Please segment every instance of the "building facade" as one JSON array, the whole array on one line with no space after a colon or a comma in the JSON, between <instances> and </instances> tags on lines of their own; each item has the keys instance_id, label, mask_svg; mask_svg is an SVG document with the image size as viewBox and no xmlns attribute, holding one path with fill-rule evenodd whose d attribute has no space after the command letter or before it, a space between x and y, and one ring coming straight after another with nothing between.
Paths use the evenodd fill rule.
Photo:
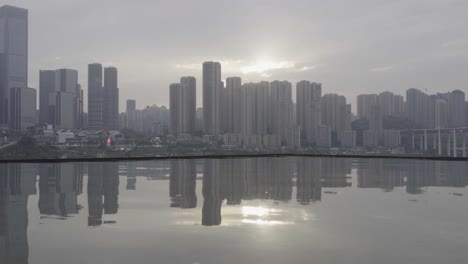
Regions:
<instances>
[{"instance_id":1,"label":"building facade","mask_svg":"<svg viewBox=\"0 0 468 264\"><path fill-rule=\"evenodd\" d=\"M9 119L11 115L9 114L10 106L10 93L13 88L28 88L28 10L16 7L5 5L0 8L0 95L0 127L5 129L9 127ZM10 126L16 126L16 124L11 124Z\"/></svg>"},{"instance_id":2,"label":"building facade","mask_svg":"<svg viewBox=\"0 0 468 264\"><path fill-rule=\"evenodd\" d=\"M12 88L10 91L10 129L14 131L25 131L35 126L37 122L36 121L37 112L36 107L36 90L31 88Z\"/></svg>"},{"instance_id":3,"label":"building facade","mask_svg":"<svg viewBox=\"0 0 468 264\"><path fill-rule=\"evenodd\" d=\"M214 135L219 135L221 132L221 102L222 98L221 75L221 64L218 62L204 62L203 65L203 110L203 125L205 134Z\"/></svg>"},{"instance_id":4,"label":"building facade","mask_svg":"<svg viewBox=\"0 0 468 264\"><path fill-rule=\"evenodd\" d=\"M320 83L315 83L307 81L301 81L296 84L296 124L300 127L302 139L300 143L312 145L317 144L318 130L319 127L322 123L322 112L321 103L322 91L322 87Z\"/></svg>"},{"instance_id":5,"label":"building facade","mask_svg":"<svg viewBox=\"0 0 468 264\"><path fill-rule=\"evenodd\" d=\"M103 127L107 129L114 129L118 128L119 103L118 73L117 68L113 67L104 68L104 74L103 99L102 103L103 107Z\"/></svg>"},{"instance_id":6,"label":"building facade","mask_svg":"<svg viewBox=\"0 0 468 264\"><path fill-rule=\"evenodd\" d=\"M97 63L93 63L88 65L88 127L90 128L99 129L103 127L103 112L104 108L103 103L103 84L102 86L103 78L103 72L102 65Z\"/></svg>"}]
</instances>

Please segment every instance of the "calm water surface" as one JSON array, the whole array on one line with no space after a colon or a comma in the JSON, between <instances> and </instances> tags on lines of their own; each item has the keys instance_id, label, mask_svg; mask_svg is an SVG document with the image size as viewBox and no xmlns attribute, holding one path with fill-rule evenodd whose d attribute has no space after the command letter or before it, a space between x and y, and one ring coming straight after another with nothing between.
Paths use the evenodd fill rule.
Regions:
<instances>
[{"instance_id":1,"label":"calm water surface","mask_svg":"<svg viewBox=\"0 0 468 264\"><path fill-rule=\"evenodd\" d=\"M0 263L17 264L94 263L98 264L141 263L214 263L354 263L358 264L391 263L468 263L468 166L466 162L394 160L294 158L258 158L252 159L147 161L143 162L40 164L0 164Z\"/></svg>"}]
</instances>

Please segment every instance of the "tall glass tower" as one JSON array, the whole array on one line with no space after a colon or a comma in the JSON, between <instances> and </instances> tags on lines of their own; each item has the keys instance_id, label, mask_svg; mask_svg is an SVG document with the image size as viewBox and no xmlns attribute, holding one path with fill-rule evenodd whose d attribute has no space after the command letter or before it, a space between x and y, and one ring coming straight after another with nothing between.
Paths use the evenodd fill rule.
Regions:
<instances>
[{"instance_id":1,"label":"tall glass tower","mask_svg":"<svg viewBox=\"0 0 468 264\"><path fill-rule=\"evenodd\" d=\"M0 128L8 128L9 118L9 107L10 92L12 88L26 88L28 83L28 10L6 5L0 8Z\"/></svg>"}]
</instances>

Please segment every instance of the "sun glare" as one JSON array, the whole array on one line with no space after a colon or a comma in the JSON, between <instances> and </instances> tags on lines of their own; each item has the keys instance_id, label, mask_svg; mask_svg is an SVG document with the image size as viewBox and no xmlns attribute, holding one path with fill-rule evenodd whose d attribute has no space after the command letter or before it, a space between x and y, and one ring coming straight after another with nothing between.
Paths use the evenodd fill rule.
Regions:
<instances>
[{"instance_id":1,"label":"sun glare","mask_svg":"<svg viewBox=\"0 0 468 264\"><path fill-rule=\"evenodd\" d=\"M261 217L268 216L269 214L269 208L259 207L243 206L245 207L242 207L242 213L244 217L253 216Z\"/></svg>"},{"instance_id":2,"label":"sun glare","mask_svg":"<svg viewBox=\"0 0 468 264\"><path fill-rule=\"evenodd\" d=\"M256 73L260 74L265 73L271 70L286 69L290 69L295 67L295 63L290 61L257 61L255 62L245 66L241 67L241 72L244 74Z\"/></svg>"}]
</instances>

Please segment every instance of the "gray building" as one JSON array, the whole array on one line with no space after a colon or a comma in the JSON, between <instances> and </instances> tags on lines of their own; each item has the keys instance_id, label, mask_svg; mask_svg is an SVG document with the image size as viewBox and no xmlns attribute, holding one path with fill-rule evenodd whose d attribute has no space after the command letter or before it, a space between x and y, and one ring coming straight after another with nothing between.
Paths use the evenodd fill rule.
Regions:
<instances>
[{"instance_id":1,"label":"gray building","mask_svg":"<svg viewBox=\"0 0 468 264\"><path fill-rule=\"evenodd\" d=\"M126 110L127 114L129 112L136 111L136 100L132 99L130 99L126 101Z\"/></svg>"},{"instance_id":2,"label":"gray building","mask_svg":"<svg viewBox=\"0 0 468 264\"><path fill-rule=\"evenodd\" d=\"M196 81L195 77L182 77L180 83L170 85L170 130L171 134L175 135L182 134L194 134L196 127Z\"/></svg>"},{"instance_id":3,"label":"gray building","mask_svg":"<svg viewBox=\"0 0 468 264\"><path fill-rule=\"evenodd\" d=\"M99 129L103 127L103 84L102 86L103 78L103 74L102 65L97 63L88 65L88 127L91 128Z\"/></svg>"},{"instance_id":4,"label":"gray building","mask_svg":"<svg viewBox=\"0 0 468 264\"><path fill-rule=\"evenodd\" d=\"M378 105L379 105L379 95L375 94L362 94L357 96L357 116L359 119L363 118L370 119L374 108ZM389 101L392 99L388 99Z\"/></svg>"},{"instance_id":5,"label":"gray building","mask_svg":"<svg viewBox=\"0 0 468 264\"><path fill-rule=\"evenodd\" d=\"M55 128L60 129L69 129L74 128L75 123L74 116L75 118L74 111L74 104L75 98L72 93L60 92L56 92L54 93L50 93L49 100L49 109L51 117L50 124L52 124Z\"/></svg>"},{"instance_id":6,"label":"gray building","mask_svg":"<svg viewBox=\"0 0 468 264\"><path fill-rule=\"evenodd\" d=\"M10 114L9 111L11 109L9 100L11 88L26 88L28 85L28 10L6 5L0 8L0 128L8 128ZM13 120L15 123L17 120ZM17 124L11 125L16 126Z\"/></svg>"},{"instance_id":7,"label":"gray building","mask_svg":"<svg viewBox=\"0 0 468 264\"><path fill-rule=\"evenodd\" d=\"M41 124L49 124L54 125L55 128L64 129L83 128L83 92L80 85L78 83L78 71L71 69L59 69L54 71L40 71L40 91L39 106L40 104L39 115Z\"/></svg>"},{"instance_id":8,"label":"gray building","mask_svg":"<svg viewBox=\"0 0 468 264\"><path fill-rule=\"evenodd\" d=\"M269 82L261 82L259 83L248 83L243 85L244 89L244 113L243 136L262 136L268 134L268 102Z\"/></svg>"},{"instance_id":9,"label":"gray building","mask_svg":"<svg viewBox=\"0 0 468 264\"><path fill-rule=\"evenodd\" d=\"M379 94L378 99L382 112L382 116L398 116L404 113L404 101L403 96L393 94L393 93L387 91Z\"/></svg>"},{"instance_id":10,"label":"gray building","mask_svg":"<svg viewBox=\"0 0 468 264\"><path fill-rule=\"evenodd\" d=\"M430 96L423 92L417 89L412 88L407 90L406 95L406 110L408 118L415 123L416 128L434 128L434 118L435 98L431 98Z\"/></svg>"},{"instance_id":11,"label":"gray building","mask_svg":"<svg viewBox=\"0 0 468 264\"><path fill-rule=\"evenodd\" d=\"M39 124L51 124L51 117L49 108L50 104L49 100L50 94L56 91L55 86L55 71L51 70L41 70L39 74Z\"/></svg>"},{"instance_id":12,"label":"gray building","mask_svg":"<svg viewBox=\"0 0 468 264\"><path fill-rule=\"evenodd\" d=\"M102 103L103 109L103 127L110 129L118 129L119 101L118 75L117 68L113 67L108 67L104 69L104 82Z\"/></svg>"},{"instance_id":13,"label":"gray building","mask_svg":"<svg viewBox=\"0 0 468 264\"><path fill-rule=\"evenodd\" d=\"M460 127L464 127L466 126L465 121L466 121L465 112L465 93L459 90L455 90L450 93L448 101L449 109L449 127L455 128Z\"/></svg>"},{"instance_id":14,"label":"gray building","mask_svg":"<svg viewBox=\"0 0 468 264\"><path fill-rule=\"evenodd\" d=\"M204 62L203 65L203 119L204 133L211 135L219 135L221 132L221 102L222 98L221 75L221 64L218 62Z\"/></svg>"},{"instance_id":15,"label":"gray building","mask_svg":"<svg viewBox=\"0 0 468 264\"><path fill-rule=\"evenodd\" d=\"M169 89L170 98L169 103L170 117L169 128L169 132L174 135L175 135L179 134L180 128L179 129L180 120L179 122L181 113L180 114L181 105L180 107L181 89L181 85L178 83L172 83L174 84L170 84Z\"/></svg>"},{"instance_id":16,"label":"gray building","mask_svg":"<svg viewBox=\"0 0 468 264\"><path fill-rule=\"evenodd\" d=\"M448 126L448 105L446 100L442 99L436 99L435 104L435 128L447 128Z\"/></svg>"},{"instance_id":17,"label":"gray building","mask_svg":"<svg viewBox=\"0 0 468 264\"><path fill-rule=\"evenodd\" d=\"M16 131L25 131L29 128L34 127L36 124L37 111L36 104L36 90L31 88L12 88L10 91L10 129Z\"/></svg>"},{"instance_id":18,"label":"gray building","mask_svg":"<svg viewBox=\"0 0 468 264\"><path fill-rule=\"evenodd\" d=\"M180 81L181 87L181 124L180 126L181 130L180 132L184 134L194 134L196 127L196 78L192 76L182 77Z\"/></svg>"},{"instance_id":19,"label":"gray building","mask_svg":"<svg viewBox=\"0 0 468 264\"><path fill-rule=\"evenodd\" d=\"M302 143L307 144L317 144L318 134L318 129L322 122L321 106L322 88L320 83L312 83L308 81L299 81L296 86L296 113L297 125L301 128Z\"/></svg>"},{"instance_id":20,"label":"gray building","mask_svg":"<svg viewBox=\"0 0 468 264\"><path fill-rule=\"evenodd\" d=\"M468 102L465 102L465 126L468 126Z\"/></svg>"},{"instance_id":21,"label":"gray building","mask_svg":"<svg viewBox=\"0 0 468 264\"><path fill-rule=\"evenodd\" d=\"M293 116L293 107L294 105L292 99L292 84L287 81L274 81L270 83L269 100L269 110L268 108L269 117L268 132L271 134L275 134L280 136L282 141L285 141L286 139L287 130L294 125Z\"/></svg>"},{"instance_id":22,"label":"gray building","mask_svg":"<svg viewBox=\"0 0 468 264\"><path fill-rule=\"evenodd\" d=\"M242 129L244 116L244 94L242 85L242 81L240 77L227 77L226 82L226 133L235 134L242 134Z\"/></svg>"},{"instance_id":23,"label":"gray building","mask_svg":"<svg viewBox=\"0 0 468 264\"><path fill-rule=\"evenodd\" d=\"M345 131L351 130L351 105L346 103L346 98L343 96L335 94L327 94L322 97L321 103L322 119L322 124L329 127L331 129L332 137L332 145L336 144L340 144Z\"/></svg>"}]
</instances>

